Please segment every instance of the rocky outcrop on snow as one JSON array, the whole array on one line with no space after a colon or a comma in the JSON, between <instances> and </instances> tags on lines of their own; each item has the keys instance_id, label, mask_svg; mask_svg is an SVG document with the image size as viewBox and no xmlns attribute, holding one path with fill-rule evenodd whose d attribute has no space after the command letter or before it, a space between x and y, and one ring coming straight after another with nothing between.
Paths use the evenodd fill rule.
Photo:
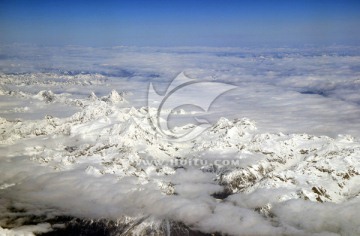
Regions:
<instances>
[{"instance_id":1,"label":"rocky outcrop on snow","mask_svg":"<svg viewBox=\"0 0 360 236\"><path fill-rule=\"evenodd\" d=\"M45 91L41 91L36 95L33 97L35 98L49 103L54 101L55 99L55 94L51 91L47 91L43 90Z\"/></svg>"}]
</instances>

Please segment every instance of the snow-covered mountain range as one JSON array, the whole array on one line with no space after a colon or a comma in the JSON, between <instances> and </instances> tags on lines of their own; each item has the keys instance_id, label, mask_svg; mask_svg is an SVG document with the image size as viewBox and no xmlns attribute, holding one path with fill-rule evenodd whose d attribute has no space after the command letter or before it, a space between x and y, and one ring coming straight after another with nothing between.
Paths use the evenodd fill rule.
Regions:
<instances>
[{"instance_id":1,"label":"snow-covered mountain range","mask_svg":"<svg viewBox=\"0 0 360 236\"><path fill-rule=\"evenodd\" d=\"M348 135L340 135L336 137L318 136L302 133L268 133L258 128L256 122L247 118L221 118L202 134L187 142L173 142L165 139L155 131L149 122L156 111L153 107L132 107L128 101L129 93L113 90L108 95L98 96L93 92L81 98L68 93L56 93L49 90L32 91L21 91L22 86L38 84L45 78L70 87L74 81L83 85L106 82L100 75L87 75L81 78L56 79L52 74L3 75L1 97L31 101L26 107L13 109L12 113L20 114L41 106L63 106L75 109L72 115L61 117L47 115L40 119L21 119L1 118L0 198L1 202L0 225L0 235L27 235L65 231L71 227L106 228L108 235L197 235L215 233L233 235L360 235L358 220L360 209L360 142L358 138ZM193 128L194 124L173 127L178 132ZM194 115L184 110L173 113L179 116Z\"/></svg>"}]
</instances>

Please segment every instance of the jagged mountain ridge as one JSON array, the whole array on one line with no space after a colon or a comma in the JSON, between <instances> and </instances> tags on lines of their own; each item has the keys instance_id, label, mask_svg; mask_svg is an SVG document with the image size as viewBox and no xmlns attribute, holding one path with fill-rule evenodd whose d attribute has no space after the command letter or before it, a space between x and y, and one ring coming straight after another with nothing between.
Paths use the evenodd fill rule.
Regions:
<instances>
[{"instance_id":1,"label":"jagged mountain ridge","mask_svg":"<svg viewBox=\"0 0 360 236\"><path fill-rule=\"evenodd\" d=\"M360 178L360 143L357 138L345 135L335 138L302 134L264 133L258 129L254 121L245 118L230 120L223 117L196 138L187 142L173 142L163 138L149 123L149 116L156 115L156 109L145 107L140 108L128 107L124 94L113 91L107 96L99 98L93 93L86 99L72 99L63 94L55 94L49 91L42 91L36 94L25 93L20 96L31 97L45 103L59 102L73 106L80 103L79 111L69 117L63 118L48 116L40 120L8 120L4 118L0 119L1 139L5 156L12 162L12 157L22 158L35 166L43 168L45 172L39 175L16 178L12 177L11 172L3 174L0 186L2 197L11 198L15 201L32 203L39 198L34 187L42 183L49 184L45 176L53 176L54 184L63 179L66 183L66 173L77 173L73 178L77 185L70 187L84 199L83 207L87 207L86 201L97 203L104 208L109 205L116 209L97 213L90 210L83 213L62 202L70 199L66 196L61 196L58 203L50 198L44 199L44 204L62 210L77 217L87 215L93 219L105 217L109 219L119 219L122 213L133 234L144 235L151 230L158 235L166 234L164 227L165 219L183 224L206 233L221 232L236 236L236 230L212 222L210 227L207 221L216 216L224 217L228 220L233 219L231 212L246 210L249 217L262 217L262 221L273 235L304 235L321 233L324 228L317 228L309 224L295 222L287 222L281 209L292 203L315 204L310 209L326 206L333 212L336 207L351 204L358 204L360 190L357 184ZM328 233L350 234L358 232L354 225L338 222L334 226L326 228ZM111 205L114 201L120 205L128 205L135 208L135 215L125 216L132 211ZM204 206L204 212L194 213L191 207L182 209L173 205L183 206ZM115 190L112 185L106 186L107 181L117 181L125 189ZM102 193L94 194L99 189L110 195L108 202L101 202ZM44 194L61 191L45 185L43 190ZM177 126L177 130L191 129L194 125ZM253 229L255 235L264 235L264 231ZM7 220L3 220L0 227L9 227ZM239 227L247 228L240 219ZM154 209L151 205L156 205L163 210ZM82 183L83 178L89 178L88 182ZM180 115L186 115L186 111L181 111ZM6 215L5 219L15 219ZM38 178L46 180L40 183ZM144 201L143 195L149 201ZM54 228L50 223L49 229ZM110 194L117 191L117 195ZM241 215L240 211L234 215Z\"/></svg>"}]
</instances>

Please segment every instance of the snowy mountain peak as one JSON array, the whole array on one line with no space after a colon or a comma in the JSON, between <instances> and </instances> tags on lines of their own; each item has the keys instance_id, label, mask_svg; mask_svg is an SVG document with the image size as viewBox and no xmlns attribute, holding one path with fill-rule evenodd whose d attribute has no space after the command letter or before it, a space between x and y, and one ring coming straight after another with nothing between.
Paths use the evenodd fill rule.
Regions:
<instances>
[{"instance_id":1,"label":"snowy mountain peak","mask_svg":"<svg viewBox=\"0 0 360 236\"><path fill-rule=\"evenodd\" d=\"M123 93L119 94L116 90L112 90L108 96L102 98L103 101L114 104L122 102L127 102L124 97L124 94Z\"/></svg>"},{"instance_id":2,"label":"snowy mountain peak","mask_svg":"<svg viewBox=\"0 0 360 236\"><path fill-rule=\"evenodd\" d=\"M49 103L54 101L55 99L56 98L54 93L50 90L46 91L48 90L44 90L42 91L41 91L34 96L34 98L44 101Z\"/></svg>"},{"instance_id":3,"label":"snowy mountain peak","mask_svg":"<svg viewBox=\"0 0 360 236\"><path fill-rule=\"evenodd\" d=\"M88 100L95 101L99 99L93 91L92 91L88 97L90 99Z\"/></svg>"}]
</instances>

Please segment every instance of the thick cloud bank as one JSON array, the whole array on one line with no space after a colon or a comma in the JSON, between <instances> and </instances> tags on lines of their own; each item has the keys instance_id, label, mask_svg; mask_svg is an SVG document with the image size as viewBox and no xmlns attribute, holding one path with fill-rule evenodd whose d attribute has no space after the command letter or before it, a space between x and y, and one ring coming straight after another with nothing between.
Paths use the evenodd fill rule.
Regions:
<instances>
[{"instance_id":1,"label":"thick cloud bank","mask_svg":"<svg viewBox=\"0 0 360 236\"><path fill-rule=\"evenodd\" d=\"M62 230L70 225L63 217L72 217L103 223L113 234L154 235L169 235L177 230L234 235L359 235L358 219L360 215L359 201L360 187L360 144L358 127L360 118L358 48L338 47L319 49L310 48L294 49L286 48L270 49L164 48L130 48L126 47L97 49L76 47L59 48L36 48L24 47L15 54L9 46L1 48L5 55L0 61L1 75L0 88L1 109L0 128L0 235L30 235ZM191 111L186 106L171 113L170 125L176 132L185 132L194 127L193 116L211 121L211 127L193 139L185 142L174 142L163 138L154 128L150 121L157 115L157 110L145 106L148 82L152 82L159 93L164 92L173 77L184 69L186 76L202 80L230 83L238 87L217 99L206 114L199 110ZM183 100L200 96L189 89ZM33 59L34 51L44 57ZM56 55L52 59L46 58L47 54ZM213 88L203 86L202 91Z\"/></svg>"}]
</instances>

